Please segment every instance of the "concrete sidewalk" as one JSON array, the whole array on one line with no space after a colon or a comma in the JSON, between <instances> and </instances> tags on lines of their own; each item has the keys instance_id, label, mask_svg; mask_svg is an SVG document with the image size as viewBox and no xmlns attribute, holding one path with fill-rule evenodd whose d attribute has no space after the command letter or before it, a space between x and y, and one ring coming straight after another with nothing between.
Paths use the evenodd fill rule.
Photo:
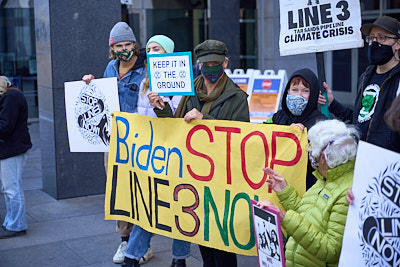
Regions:
<instances>
[{"instance_id":1,"label":"concrete sidewalk","mask_svg":"<svg viewBox=\"0 0 400 267\"><path fill-rule=\"evenodd\" d=\"M115 232L115 221L104 221L104 195L98 195L68 199L58 201L42 191L41 153L40 149L39 122L34 122L29 125L33 146L29 153L29 157L24 170L23 180L26 202L26 209L28 224L28 230L26 235L7 239L0 239L0 267L41 266L92 266L103 267L110 266L115 267L120 266L112 262L112 258L121 240L119 234ZM162 266L170 266L171 258L172 239L157 235L152 238L151 245L155 256L143 266L149 267ZM199 267L203 265L198 246L192 243L191 250L191 255L187 260L187 266ZM256 257L240 256L238 258L238 266L258 266ZM2 224L6 212L3 194L0 194L0 219Z\"/></svg>"}]
</instances>

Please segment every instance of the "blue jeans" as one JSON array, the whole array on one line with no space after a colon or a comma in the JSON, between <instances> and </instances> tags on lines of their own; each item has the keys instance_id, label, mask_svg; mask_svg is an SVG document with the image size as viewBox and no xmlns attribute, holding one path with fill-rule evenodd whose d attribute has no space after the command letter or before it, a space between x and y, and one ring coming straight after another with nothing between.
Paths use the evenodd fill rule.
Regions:
<instances>
[{"instance_id":1,"label":"blue jeans","mask_svg":"<svg viewBox=\"0 0 400 267\"><path fill-rule=\"evenodd\" d=\"M132 259L140 260L140 258L144 256L150 244L150 240L152 235L153 234L136 225L134 225L131 232L126 251L125 256ZM190 253L190 242L179 240L174 239L173 241L172 254L173 258L178 259L184 259L188 257Z\"/></svg>"},{"instance_id":2,"label":"blue jeans","mask_svg":"<svg viewBox=\"0 0 400 267\"><path fill-rule=\"evenodd\" d=\"M27 159L27 153L16 156L0 160L0 178L2 193L4 194L6 207L6 216L4 220L3 226L8 230L13 231L21 231L27 229L27 224L25 210L25 205L24 192L22 186L22 177L23 167Z\"/></svg>"}]
</instances>

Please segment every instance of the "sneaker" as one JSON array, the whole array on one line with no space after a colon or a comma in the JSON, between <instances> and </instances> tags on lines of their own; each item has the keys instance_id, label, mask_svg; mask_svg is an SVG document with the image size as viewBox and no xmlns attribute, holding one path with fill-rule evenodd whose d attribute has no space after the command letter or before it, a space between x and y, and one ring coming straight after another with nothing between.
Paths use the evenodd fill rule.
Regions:
<instances>
[{"instance_id":1,"label":"sneaker","mask_svg":"<svg viewBox=\"0 0 400 267\"><path fill-rule=\"evenodd\" d=\"M171 263L170 267L186 267L186 263L185 259L173 259L172 263Z\"/></svg>"},{"instance_id":2,"label":"sneaker","mask_svg":"<svg viewBox=\"0 0 400 267\"><path fill-rule=\"evenodd\" d=\"M142 256L139 262L141 264L143 264L149 261L153 256L153 252L151 247L150 245L147 251L144 256Z\"/></svg>"},{"instance_id":3,"label":"sneaker","mask_svg":"<svg viewBox=\"0 0 400 267\"><path fill-rule=\"evenodd\" d=\"M18 231L14 231L8 230L3 226L0 230L0 239L2 239L11 238L17 236L24 235L26 234L26 230Z\"/></svg>"},{"instance_id":4,"label":"sneaker","mask_svg":"<svg viewBox=\"0 0 400 267\"><path fill-rule=\"evenodd\" d=\"M125 241L123 241L119 246L114 256L113 257L113 262L117 264L120 264L124 262L126 248L128 243Z\"/></svg>"}]
</instances>

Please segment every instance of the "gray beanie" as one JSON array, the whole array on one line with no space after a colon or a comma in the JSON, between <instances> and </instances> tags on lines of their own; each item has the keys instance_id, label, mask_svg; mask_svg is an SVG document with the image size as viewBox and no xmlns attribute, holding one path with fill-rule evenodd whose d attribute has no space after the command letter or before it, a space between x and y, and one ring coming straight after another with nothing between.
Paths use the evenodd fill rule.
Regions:
<instances>
[{"instance_id":1,"label":"gray beanie","mask_svg":"<svg viewBox=\"0 0 400 267\"><path fill-rule=\"evenodd\" d=\"M113 27L110 33L109 43L109 47L116 43L126 41L136 42L136 39L134 34L132 30L127 23L123 22L117 22Z\"/></svg>"}]
</instances>

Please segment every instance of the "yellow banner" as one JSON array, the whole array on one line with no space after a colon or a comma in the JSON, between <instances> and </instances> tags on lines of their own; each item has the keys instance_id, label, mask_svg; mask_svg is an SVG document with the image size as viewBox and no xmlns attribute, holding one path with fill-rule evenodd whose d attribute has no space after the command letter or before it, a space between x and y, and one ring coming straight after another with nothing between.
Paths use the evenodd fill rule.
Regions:
<instances>
[{"instance_id":1,"label":"yellow banner","mask_svg":"<svg viewBox=\"0 0 400 267\"><path fill-rule=\"evenodd\" d=\"M215 120L200 120L187 123L182 119L170 118L153 118L141 115L119 112L114 112L113 117L105 199L105 219L128 221L154 233L244 255L256 255L255 241L250 203L250 199L262 200L267 199L277 203L277 199L265 182L267 178L262 169L267 165L279 173L302 194L305 190L305 181L307 158L307 153L304 148L307 143L307 135L297 127Z\"/></svg>"}]
</instances>

